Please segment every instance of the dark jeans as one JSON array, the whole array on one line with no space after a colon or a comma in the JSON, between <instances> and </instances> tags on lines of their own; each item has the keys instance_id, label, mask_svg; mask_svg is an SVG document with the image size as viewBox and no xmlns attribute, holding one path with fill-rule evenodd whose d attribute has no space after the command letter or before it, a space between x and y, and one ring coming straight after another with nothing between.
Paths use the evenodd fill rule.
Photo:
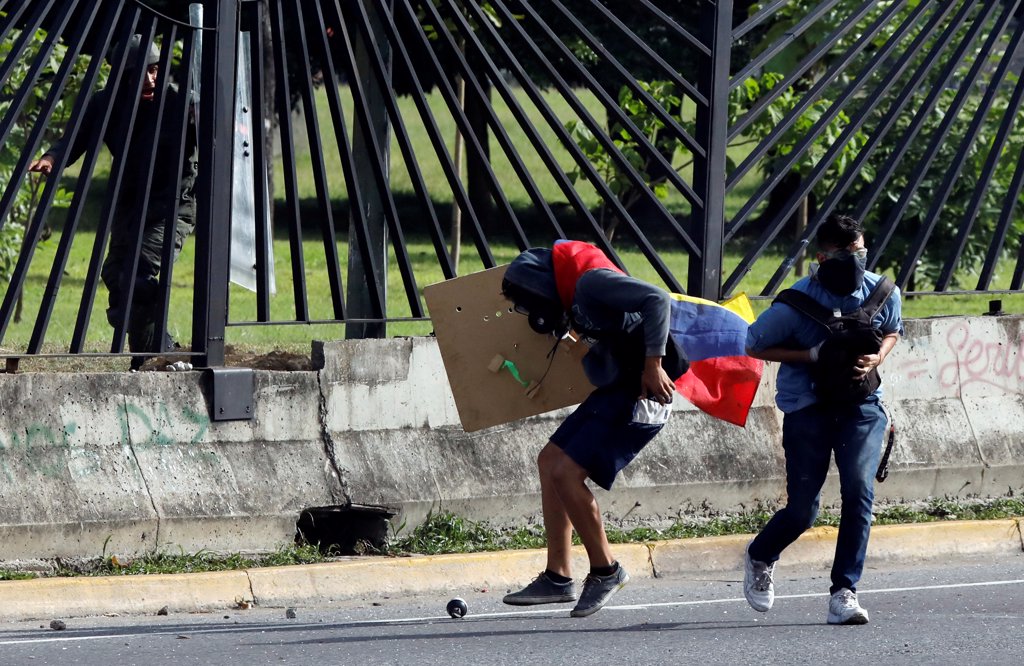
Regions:
<instances>
[{"instance_id":1,"label":"dark jeans","mask_svg":"<svg viewBox=\"0 0 1024 666\"><path fill-rule=\"evenodd\" d=\"M164 240L165 220L150 220L143 231L142 243L136 272L131 311L127 329L129 349L134 352L162 352L163 340L156 340L156 329L160 306L158 288ZM101 277L109 292L107 315L108 322L115 327L124 317L123 275L130 269L134 251L134 239L128 224L123 224L125 218L116 221L111 233L111 244L101 270ZM194 230L195 222L191 218L179 217L175 225L173 260L177 259L185 240Z\"/></svg>"},{"instance_id":2,"label":"dark jeans","mask_svg":"<svg viewBox=\"0 0 1024 666\"><path fill-rule=\"evenodd\" d=\"M871 523L875 474L879 460L887 419L877 400L870 398L861 404L829 408L814 405L784 416L783 443L786 459L788 504L775 514L749 547L751 559L770 563L777 561L782 551L813 525L820 506L820 492L827 474L833 451L840 478L842 509L835 556L831 573L832 593L844 587L854 591L863 570Z\"/></svg>"}]
</instances>

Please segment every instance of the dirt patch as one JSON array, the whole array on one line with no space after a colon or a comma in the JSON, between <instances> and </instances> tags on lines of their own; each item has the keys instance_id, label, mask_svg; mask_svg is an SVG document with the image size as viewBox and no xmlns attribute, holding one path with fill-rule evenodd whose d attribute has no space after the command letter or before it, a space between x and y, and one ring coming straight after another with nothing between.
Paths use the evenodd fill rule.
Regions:
<instances>
[{"instance_id":1,"label":"dirt patch","mask_svg":"<svg viewBox=\"0 0 1024 666\"><path fill-rule=\"evenodd\" d=\"M128 356L90 356L69 355L60 357L31 357L13 358L5 365L8 373L76 373L99 372L125 372L129 370L130 360ZM225 366L274 371L313 371L310 354L284 349L267 350L239 348L229 345L225 350ZM185 347L170 355L162 355L147 360L139 371L150 372L172 371L177 362L195 362L187 355L189 348ZM0 363L0 375L6 370L4 364Z\"/></svg>"}]
</instances>

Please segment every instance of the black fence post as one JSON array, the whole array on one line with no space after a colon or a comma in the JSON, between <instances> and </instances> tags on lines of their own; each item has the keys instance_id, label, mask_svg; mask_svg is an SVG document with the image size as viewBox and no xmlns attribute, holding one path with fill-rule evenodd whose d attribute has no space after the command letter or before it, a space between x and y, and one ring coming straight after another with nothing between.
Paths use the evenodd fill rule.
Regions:
<instances>
[{"instance_id":1,"label":"black fence post","mask_svg":"<svg viewBox=\"0 0 1024 666\"><path fill-rule=\"evenodd\" d=\"M375 181L370 175L375 167L368 161L375 160L372 139L366 135L361 123L355 123L353 129L352 148L355 173L360 175L357 186L362 190L363 212L369 232L368 253L376 257L377 274L365 262L359 246L360 238L353 228L349 237L347 296L347 319L360 320L375 319L374 309L368 285L370 280L377 281L378 291L384 297L382 317L387 318L388 233L383 200L387 194L379 189ZM372 125L378 144L385 153L385 159L389 161L390 123L383 97L393 93L379 85L370 64L371 50L375 47L370 42L371 36L357 30L353 46L356 74L363 81L367 104L372 112L369 121ZM357 321L346 325L346 339L381 338L386 336L386 321ZM387 67L386 74L391 75L391 56L386 34L380 22L379 14L368 5L369 26L373 33L372 37ZM393 2L385 0L385 12L392 13ZM384 164L384 172L388 173L390 165Z\"/></svg>"},{"instance_id":2,"label":"black fence post","mask_svg":"<svg viewBox=\"0 0 1024 666\"><path fill-rule=\"evenodd\" d=\"M228 312L228 297L231 205L232 198L223 194L231 191L233 176L234 113L237 50L240 0L204 0L204 27L217 29L203 31L205 47L202 60L201 85L202 95L197 119L199 134L199 172L197 202L196 252L192 342L194 351L203 352L197 362L200 367L223 366L225 355L225 334Z\"/></svg>"},{"instance_id":3,"label":"black fence post","mask_svg":"<svg viewBox=\"0 0 1024 666\"><path fill-rule=\"evenodd\" d=\"M698 104L696 123L696 138L706 150L706 156L695 155L694 170L694 189L704 205L694 211L695 221L692 231L692 237L701 254L690 258L688 276L688 291L690 295L717 301L721 296L722 269L725 219L726 152L728 141L728 112L732 35L733 0L711 1L702 2L701 31L710 50L710 66L702 69L697 88L709 100L707 105Z\"/></svg>"}]
</instances>

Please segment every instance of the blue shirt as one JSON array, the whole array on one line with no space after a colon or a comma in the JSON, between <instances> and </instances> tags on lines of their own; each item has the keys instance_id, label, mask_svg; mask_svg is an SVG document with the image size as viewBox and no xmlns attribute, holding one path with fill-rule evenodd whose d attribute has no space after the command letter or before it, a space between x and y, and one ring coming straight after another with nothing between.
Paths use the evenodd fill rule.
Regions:
<instances>
[{"instance_id":1,"label":"blue shirt","mask_svg":"<svg viewBox=\"0 0 1024 666\"><path fill-rule=\"evenodd\" d=\"M774 347L784 347L796 349L809 349L824 341L827 336L825 328L810 318L786 304L775 303L748 328L746 347L757 352ZM783 413L792 413L817 402L809 372L809 363L782 363L777 374L776 387L776 404ZM882 276L866 271L861 289L847 296L837 296L828 291L815 279L806 276L791 287L807 294L826 307L848 313L860 308ZM873 325L885 334L903 333L900 292L898 286L873 319ZM881 387L874 394L881 397Z\"/></svg>"}]
</instances>

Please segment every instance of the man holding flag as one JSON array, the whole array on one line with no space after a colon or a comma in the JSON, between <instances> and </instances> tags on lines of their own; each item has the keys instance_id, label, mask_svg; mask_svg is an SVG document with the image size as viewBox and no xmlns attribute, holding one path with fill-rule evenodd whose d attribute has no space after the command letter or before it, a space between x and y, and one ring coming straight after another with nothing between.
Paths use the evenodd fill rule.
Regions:
<instances>
[{"instance_id":1,"label":"man holding flag","mask_svg":"<svg viewBox=\"0 0 1024 666\"><path fill-rule=\"evenodd\" d=\"M547 569L522 590L507 595L503 601L514 606L578 601L570 615L583 618L599 610L629 579L626 570L613 558L595 497L585 483L587 478L608 491L618 473L654 438L670 417L674 392L678 389L705 411L742 425L760 377L761 363L742 354L747 321L711 302L672 296L659 288L626 275L595 246L575 241L559 241L552 249L533 248L516 257L505 273L503 293L537 333L554 336L554 344L571 328L592 345L582 362L588 378L597 388L557 429L538 457L547 548ZM570 569L570 547L573 527L585 547L591 567L578 599ZM720 310L726 316L699 316L700 308ZM744 397L736 399L728 386L739 386ZM705 319L718 321L702 329Z\"/></svg>"}]
</instances>

